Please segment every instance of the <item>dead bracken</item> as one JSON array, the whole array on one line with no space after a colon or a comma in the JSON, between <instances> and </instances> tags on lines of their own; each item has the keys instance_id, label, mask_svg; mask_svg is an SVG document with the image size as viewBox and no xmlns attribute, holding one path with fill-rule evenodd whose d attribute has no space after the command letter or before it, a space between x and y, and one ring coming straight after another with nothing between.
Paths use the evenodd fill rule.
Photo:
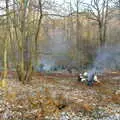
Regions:
<instances>
[{"instance_id":1,"label":"dead bracken","mask_svg":"<svg viewBox=\"0 0 120 120\"><path fill-rule=\"evenodd\" d=\"M116 85L117 84L111 84L112 79L107 82L105 86L105 84L100 85L102 86L98 86L94 85L92 88L87 86L86 84L82 84L76 81L71 80L73 79L66 80L66 78L62 80L60 79L56 79L56 77L50 78L52 79L48 79L46 78L50 76L39 76L36 80L34 76L34 78L29 84L23 85L19 82L14 80L7 80L8 86L0 91L2 99L0 103L0 116L2 120L23 120L21 119L30 120L46 120L50 119L59 120L57 119L63 120L63 118L74 120L78 119L79 120L80 118L87 119L88 116L91 120L96 119L101 116L101 120L108 117L118 115L120 111L119 107L120 105L119 100L120 96L117 95L112 92L109 92L109 91L108 87L112 87L117 90ZM108 92L102 92L101 89L107 90Z\"/></svg>"}]
</instances>

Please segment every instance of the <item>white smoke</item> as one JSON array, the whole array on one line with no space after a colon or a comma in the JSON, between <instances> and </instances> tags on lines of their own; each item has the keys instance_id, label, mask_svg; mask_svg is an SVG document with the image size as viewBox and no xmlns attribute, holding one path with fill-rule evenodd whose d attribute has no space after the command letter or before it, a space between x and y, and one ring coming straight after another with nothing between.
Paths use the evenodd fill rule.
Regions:
<instances>
[{"instance_id":1,"label":"white smoke","mask_svg":"<svg viewBox=\"0 0 120 120\"><path fill-rule=\"evenodd\" d=\"M70 57L69 59L69 51L71 50L71 46L73 45L72 41L68 40L67 39L65 36L65 31L62 29L55 29L50 31L49 31L48 35L48 39L46 45L41 48L44 53L49 53L46 55L41 55L40 60L40 64L44 64L44 69L46 70L50 70L50 68L54 66L58 63L65 61L69 61Z\"/></svg>"},{"instance_id":2,"label":"white smoke","mask_svg":"<svg viewBox=\"0 0 120 120\"><path fill-rule=\"evenodd\" d=\"M110 71L120 70L120 45L115 45L113 46L107 46L99 48L97 51L96 57L93 63L92 68L91 67L88 71L89 73L93 73L97 72L98 73L102 73L106 70L112 70Z\"/></svg>"}]
</instances>

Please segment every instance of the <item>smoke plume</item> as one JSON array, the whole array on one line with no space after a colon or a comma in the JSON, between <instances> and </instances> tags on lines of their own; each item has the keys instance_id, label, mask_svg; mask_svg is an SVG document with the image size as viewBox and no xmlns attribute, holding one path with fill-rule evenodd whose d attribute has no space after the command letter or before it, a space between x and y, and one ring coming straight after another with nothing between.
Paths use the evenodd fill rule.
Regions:
<instances>
[{"instance_id":1,"label":"smoke plume","mask_svg":"<svg viewBox=\"0 0 120 120\"><path fill-rule=\"evenodd\" d=\"M107 46L99 48L97 51L96 57L94 61L91 69L89 69L89 71L87 72L92 73L98 72L96 73L102 73L107 70L115 71L116 70L120 70L120 45L117 45L113 46Z\"/></svg>"},{"instance_id":2,"label":"smoke plume","mask_svg":"<svg viewBox=\"0 0 120 120\"><path fill-rule=\"evenodd\" d=\"M41 54L40 60L40 64L44 64L44 69L46 70L50 70L51 67L55 66L61 62L64 64L64 61L68 61L66 62L70 61L69 54L70 49L71 51L72 41L68 40L65 36L65 31L61 29L55 29L48 32L48 39L46 44L44 45L46 46L41 46L41 48L44 53L48 53L47 55L43 54L42 56Z\"/></svg>"}]
</instances>

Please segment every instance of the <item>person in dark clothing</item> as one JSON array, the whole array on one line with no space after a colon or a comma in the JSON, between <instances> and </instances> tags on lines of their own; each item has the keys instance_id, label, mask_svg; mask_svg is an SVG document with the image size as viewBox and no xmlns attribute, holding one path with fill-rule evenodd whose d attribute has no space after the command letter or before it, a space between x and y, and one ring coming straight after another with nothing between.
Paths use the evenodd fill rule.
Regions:
<instances>
[{"instance_id":1,"label":"person in dark clothing","mask_svg":"<svg viewBox=\"0 0 120 120\"><path fill-rule=\"evenodd\" d=\"M94 82L94 78L95 74L93 72L92 74L88 76L88 80L87 84L88 86L92 86Z\"/></svg>"}]
</instances>

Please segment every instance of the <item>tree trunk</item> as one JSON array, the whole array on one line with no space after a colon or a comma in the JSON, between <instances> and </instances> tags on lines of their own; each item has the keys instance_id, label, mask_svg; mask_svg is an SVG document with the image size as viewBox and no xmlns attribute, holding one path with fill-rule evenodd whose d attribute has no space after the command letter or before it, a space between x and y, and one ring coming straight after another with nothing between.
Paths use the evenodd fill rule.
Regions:
<instances>
[{"instance_id":1,"label":"tree trunk","mask_svg":"<svg viewBox=\"0 0 120 120\"><path fill-rule=\"evenodd\" d=\"M35 37L35 59L36 65L35 65L36 67L38 60L37 62L38 56L37 58L38 54L37 55L38 51L38 38L40 30L40 26L42 21L43 14L42 13L42 5L41 0L39 0L39 11L40 15L38 23L37 27L38 26Z\"/></svg>"},{"instance_id":2,"label":"tree trunk","mask_svg":"<svg viewBox=\"0 0 120 120\"><path fill-rule=\"evenodd\" d=\"M99 21L99 36L100 46L101 48L104 44L103 35L103 27L101 21Z\"/></svg>"},{"instance_id":3,"label":"tree trunk","mask_svg":"<svg viewBox=\"0 0 120 120\"><path fill-rule=\"evenodd\" d=\"M77 0L77 11L76 22L77 20L76 29L76 45L78 52L80 49L80 42L79 29L79 3L78 2L80 1Z\"/></svg>"},{"instance_id":4,"label":"tree trunk","mask_svg":"<svg viewBox=\"0 0 120 120\"><path fill-rule=\"evenodd\" d=\"M21 5L22 5L21 18L22 18L21 21L21 32L20 30L21 34L21 38L19 47L20 57L20 61L16 67L16 69L18 77L19 80L23 82L21 83L25 83L26 81L30 81L27 79L30 79L31 73L32 72L31 69L32 71L31 66L32 66L30 61L32 60L30 59L29 58L29 53L28 48L29 44L28 35L27 37L28 32L26 32L26 15L27 17L26 8L27 10L26 5L26 3L22 2Z\"/></svg>"},{"instance_id":5,"label":"tree trunk","mask_svg":"<svg viewBox=\"0 0 120 120\"><path fill-rule=\"evenodd\" d=\"M3 79L6 79L7 77L7 70L8 72L7 65L8 67L7 62L7 40L5 38L4 47L4 70Z\"/></svg>"},{"instance_id":6,"label":"tree trunk","mask_svg":"<svg viewBox=\"0 0 120 120\"><path fill-rule=\"evenodd\" d=\"M4 70L3 79L6 79L7 77L7 73L8 69L7 66L8 68L7 62L8 64L7 59L7 44L8 38L5 38L4 43ZM7 15L9 11L8 10L8 0L6 0L6 13ZM9 23L8 18L8 16L7 17L6 15L7 19L6 32L7 30L6 34L8 32L7 29Z\"/></svg>"}]
</instances>

